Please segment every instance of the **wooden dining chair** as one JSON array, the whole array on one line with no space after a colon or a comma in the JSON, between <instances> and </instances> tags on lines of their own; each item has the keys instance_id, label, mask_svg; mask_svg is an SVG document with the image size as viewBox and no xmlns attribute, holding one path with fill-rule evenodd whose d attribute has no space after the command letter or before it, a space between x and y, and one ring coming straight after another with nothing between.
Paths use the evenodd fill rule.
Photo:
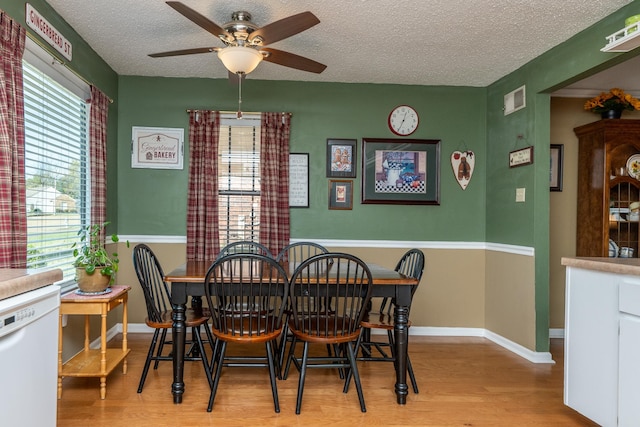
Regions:
<instances>
[{"instance_id":1,"label":"wooden dining chair","mask_svg":"<svg viewBox=\"0 0 640 427\"><path fill-rule=\"evenodd\" d=\"M288 276L282 267L272 258L259 254L239 253L225 256L215 261L208 270L205 280L205 297L212 316L212 331L217 340L210 369L215 372L207 411L212 411L222 367L268 367L275 412L280 412L276 381L276 355L274 346L283 331L283 315L288 293ZM264 343L266 352L265 356L230 356L226 354L228 342L247 345Z\"/></svg>"},{"instance_id":2,"label":"wooden dining chair","mask_svg":"<svg viewBox=\"0 0 640 427\"><path fill-rule=\"evenodd\" d=\"M327 253L328 249L318 243L305 241L301 241L292 243L286 246L280 251L276 257L276 260L280 263L288 263L296 266L300 263L316 255L320 254Z\"/></svg>"},{"instance_id":3,"label":"wooden dining chair","mask_svg":"<svg viewBox=\"0 0 640 427\"><path fill-rule=\"evenodd\" d=\"M282 265L286 265L290 266L288 271L292 272L300 263L316 255L329 252L327 248L315 242L301 241L292 243L286 246L280 251L276 257L276 261ZM293 336L288 329L287 323L291 313L291 310L287 308L284 315L285 316L284 329L278 348L278 361L280 370L283 366L287 343L292 342Z\"/></svg>"},{"instance_id":4,"label":"wooden dining chair","mask_svg":"<svg viewBox=\"0 0 640 427\"><path fill-rule=\"evenodd\" d=\"M173 361L172 355L163 355L164 345L172 342L166 340L167 332L172 329L173 322L170 301L170 292L167 284L164 280L164 274L159 260L150 248L144 244L138 244L133 250L133 265L144 295L147 312L147 316L145 320L146 325L154 329L154 333L150 344L137 392L141 394L151 362L155 360L154 369L157 369L160 361ZM195 352L186 352L192 356L185 356L185 361L201 361L204 366L206 377L211 387L212 381L208 358L201 335L203 325L209 342L213 344L213 337L207 324L209 317L201 309L187 309L185 313L186 318L185 325L192 330L192 339L190 343L199 351Z\"/></svg>"},{"instance_id":5,"label":"wooden dining chair","mask_svg":"<svg viewBox=\"0 0 640 427\"><path fill-rule=\"evenodd\" d=\"M357 367L354 348L360 333L362 317L370 299L372 280L371 272L365 263L353 255L332 252L318 255L303 261L290 278L290 307L292 312L288 325L294 337L288 355L283 377L287 378L292 362L300 373L297 396L296 414L300 413L307 369L312 368L329 368L348 369L353 375L362 412L367 412ZM327 356L309 356L309 347L311 343L338 345L341 350ZM333 299L336 304L335 309L330 309L327 305L317 304L320 299ZM302 358L295 355L295 348L298 341L304 342ZM342 392L348 391L346 382Z\"/></svg>"},{"instance_id":6,"label":"wooden dining chair","mask_svg":"<svg viewBox=\"0 0 640 427\"><path fill-rule=\"evenodd\" d=\"M379 312L369 312L364 315L362 322L362 330L358 345L358 350L362 352L363 356L357 359L361 361L377 361L396 362L394 351L395 347L394 332L394 314L395 304L393 298L386 297L381 299ZM398 262L395 268L396 271L408 277L416 278L419 283L423 273L425 261L424 253L418 249L411 249L404 254ZM407 353L407 368L414 393L419 392L415 376L408 353ZM381 330L386 331L387 338L386 342L375 341L371 339L371 330ZM412 299L418 287L418 285L412 287L411 294ZM411 323L409 320L407 327L410 327ZM385 352L384 348L388 349L389 353ZM374 348L378 355L374 355Z\"/></svg>"},{"instance_id":7,"label":"wooden dining chair","mask_svg":"<svg viewBox=\"0 0 640 427\"><path fill-rule=\"evenodd\" d=\"M232 254L243 253L251 253L258 254L266 256L270 258L274 258L272 252L265 246L257 242L251 241L240 241L234 242L228 244L222 248L216 259Z\"/></svg>"}]
</instances>

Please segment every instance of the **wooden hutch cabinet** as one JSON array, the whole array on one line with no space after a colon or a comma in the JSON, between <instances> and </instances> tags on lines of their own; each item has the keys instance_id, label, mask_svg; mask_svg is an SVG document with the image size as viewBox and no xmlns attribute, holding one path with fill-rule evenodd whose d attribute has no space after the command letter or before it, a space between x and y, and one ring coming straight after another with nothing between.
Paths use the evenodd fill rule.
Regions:
<instances>
[{"instance_id":1,"label":"wooden hutch cabinet","mask_svg":"<svg viewBox=\"0 0 640 427\"><path fill-rule=\"evenodd\" d=\"M640 234L640 222L629 220L630 204L640 200L640 171L629 171L627 164L632 156L640 154L640 120L606 119L578 127L574 129L579 141L577 215L577 233L576 256L609 257L609 238L620 248L625 247L634 248L633 257L638 257Z\"/></svg>"}]
</instances>

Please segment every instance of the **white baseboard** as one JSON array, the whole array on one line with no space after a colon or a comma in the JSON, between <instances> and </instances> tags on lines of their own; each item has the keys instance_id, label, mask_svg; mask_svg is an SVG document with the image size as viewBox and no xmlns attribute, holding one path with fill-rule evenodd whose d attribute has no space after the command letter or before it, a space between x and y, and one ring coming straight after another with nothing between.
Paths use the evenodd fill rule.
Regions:
<instances>
[{"instance_id":1,"label":"white baseboard","mask_svg":"<svg viewBox=\"0 0 640 427\"><path fill-rule=\"evenodd\" d=\"M528 349L516 343L490 331L482 328L431 327L422 327L414 326L410 328L410 335L421 336L446 336L483 337L520 356L533 363L544 363L555 364L550 352L536 352ZM134 323L128 324L128 333L152 333L153 329L144 324ZM122 324L118 323L108 331L108 339L110 339L118 333L122 332ZM101 343L99 338L92 343L92 348L98 348ZM379 331L373 331L374 335ZM97 347L93 346L97 344Z\"/></svg>"},{"instance_id":2,"label":"white baseboard","mask_svg":"<svg viewBox=\"0 0 640 427\"><path fill-rule=\"evenodd\" d=\"M118 323L107 330L107 336L106 338L107 342L114 338L117 334L122 332L122 323ZM92 341L89 345L91 349L100 349L101 345L101 337L98 337ZM128 332L131 332L131 329L129 328ZM147 325L142 325L145 326Z\"/></svg>"},{"instance_id":3,"label":"white baseboard","mask_svg":"<svg viewBox=\"0 0 640 427\"><path fill-rule=\"evenodd\" d=\"M550 352L537 352L529 349L490 331L486 331L485 337L506 349L528 360L533 363L541 363L555 364L555 363Z\"/></svg>"},{"instance_id":4,"label":"white baseboard","mask_svg":"<svg viewBox=\"0 0 640 427\"><path fill-rule=\"evenodd\" d=\"M483 337L520 356L533 363L545 363L554 364L551 353L547 352L536 352L490 331L482 328L461 328L439 327L417 327L415 326L410 328L410 334L418 336L456 336Z\"/></svg>"},{"instance_id":5,"label":"white baseboard","mask_svg":"<svg viewBox=\"0 0 640 427\"><path fill-rule=\"evenodd\" d=\"M426 327L412 326L410 329L410 334L418 336L454 336L461 337L485 337L485 330L481 328L472 328L450 327Z\"/></svg>"},{"instance_id":6,"label":"white baseboard","mask_svg":"<svg viewBox=\"0 0 640 427\"><path fill-rule=\"evenodd\" d=\"M549 331L549 338L560 338L564 339L564 329L560 328L550 328Z\"/></svg>"},{"instance_id":7,"label":"white baseboard","mask_svg":"<svg viewBox=\"0 0 640 427\"><path fill-rule=\"evenodd\" d=\"M153 333L155 329L150 327L145 324L137 323L129 323L128 326L128 332L131 333ZM117 324L119 325L121 330L121 324Z\"/></svg>"}]
</instances>

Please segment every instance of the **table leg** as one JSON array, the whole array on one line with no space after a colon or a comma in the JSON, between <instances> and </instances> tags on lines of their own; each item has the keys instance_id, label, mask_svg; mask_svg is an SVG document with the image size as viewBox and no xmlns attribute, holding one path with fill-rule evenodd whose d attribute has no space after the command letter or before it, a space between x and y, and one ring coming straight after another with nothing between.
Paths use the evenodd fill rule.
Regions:
<instances>
[{"instance_id":1,"label":"table leg","mask_svg":"<svg viewBox=\"0 0 640 427\"><path fill-rule=\"evenodd\" d=\"M62 366L63 368L62 360L62 356L63 338L62 334L63 328L62 323L63 325L63 315L61 312L59 315L59 324L58 347L58 381L57 396L60 400L62 396Z\"/></svg>"},{"instance_id":2,"label":"table leg","mask_svg":"<svg viewBox=\"0 0 640 427\"><path fill-rule=\"evenodd\" d=\"M107 361L106 357L107 351L107 309L106 304L103 304L101 318L101 346L100 371L104 376L100 377L100 396L103 401L106 397L106 369Z\"/></svg>"},{"instance_id":3,"label":"table leg","mask_svg":"<svg viewBox=\"0 0 640 427\"><path fill-rule=\"evenodd\" d=\"M185 322L186 318L185 313L186 305L186 301L173 304L173 323L172 328L173 350L173 367L174 381L172 385L172 391L174 403L181 403L185 388L183 375L184 371L184 364L185 342L186 329Z\"/></svg>"},{"instance_id":4,"label":"table leg","mask_svg":"<svg viewBox=\"0 0 640 427\"><path fill-rule=\"evenodd\" d=\"M128 340L127 336L128 330L128 311L127 307L128 301L128 293L125 293L122 299L123 310L122 319L122 351L126 352L128 348ZM125 356L123 363L123 374L126 374L128 369L127 364L127 359Z\"/></svg>"},{"instance_id":5,"label":"table leg","mask_svg":"<svg viewBox=\"0 0 640 427\"><path fill-rule=\"evenodd\" d=\"M191 308L192 308L197 311L197 310L202 308L202 297L200 296L192 296L191 299Z\"/></svg>"},{"instance_id":6,"label":"table leg","mask_svg":"<svg viewBox=\"0 0 640 427\"><path fill-rule=\"evenodd\" d=\"M404 306L396 305L394 312L394 326L396 362L395 364L396 370L396 379L395 390L398 404L405 404L408 393L408 386L406 381L407 363L408 333L408 306Z\"/></svg>"},{"instance_id":7,"label":"table leg","mask_svg":"<svg viewBox=\"0 0 640 427\"><path fill-rule=\"evenodd\" d=\"M202 296L191 296L191 308L197 313L202 313ZM186 353L186 356L189 357L199 358L201 356L197 345L195 345L196 340L194 335L192 338L192 344L190 348L188 353Z\"/></svg>"},{"instance_id":8,"label":"table leg","mask_svg":"<svg viewBox=\"0 0 640 427\"><path fill-rule=\"evenodd\" d=\"M90 317L87 313L87 315L85 315L84 332L84 351L86 352L90 350Z\"/></svg>"}]
</instances>

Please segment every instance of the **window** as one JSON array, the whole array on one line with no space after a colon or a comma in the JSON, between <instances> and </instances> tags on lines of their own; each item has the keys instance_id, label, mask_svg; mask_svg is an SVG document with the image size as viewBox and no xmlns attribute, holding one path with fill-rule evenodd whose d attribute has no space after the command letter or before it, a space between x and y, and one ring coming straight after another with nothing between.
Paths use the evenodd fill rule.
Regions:
<instances>
[{"instance_id":1,"label":"window","mask_svg":"<svg viewBox=\"0 0 640 427\"><path fill-rule=\"evenodd\" d=\"M258 115L245 115L242 120L222 118L220 130L218 153L219 231L221 247L233 242L246 240L253 241L259 241L260 207L260 138L261 134L260 119Z\"/></svg>"},{"instance_id":2,"label":"window","mask_svg":"<svg viewBox=\"0 0 640 427\"><path fill-rule=\"evenodd\" d=\"M88 105L82 97L64 87L43 71L48 71L50 62L43 66L38 58L25 54L23 65L25 109L25 161L28 247L27 268L60 268L64 274L63 284L74 285L75 270L73 266L72 244L79 240L78 231L88 223L89 201L89 181L87 160L88 150ZM32 65L30 59L39 67Z\"/></svg>"}]
</instances>

